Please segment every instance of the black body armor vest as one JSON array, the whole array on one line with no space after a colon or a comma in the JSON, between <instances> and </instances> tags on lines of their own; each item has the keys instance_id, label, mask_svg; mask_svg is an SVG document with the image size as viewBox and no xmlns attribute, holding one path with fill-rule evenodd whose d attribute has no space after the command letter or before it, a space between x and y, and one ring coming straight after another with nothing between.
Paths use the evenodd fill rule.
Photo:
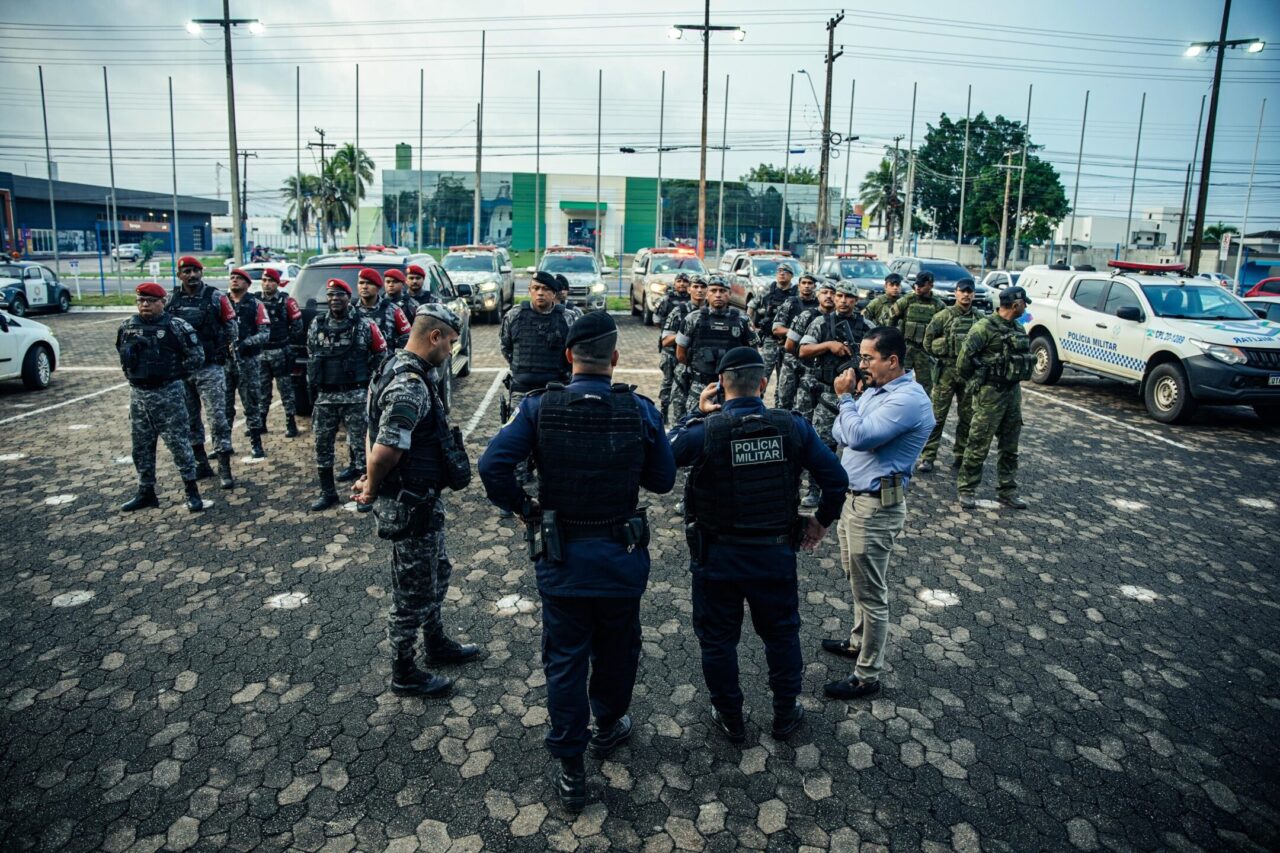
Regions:
<instances>
[{"instance_id":1,"label":"black body armor vest","mask_svg":"<svg viewBox=\"0 0 1280 853\"><path fill-rule=\"evenodd\" d=\"M431 402L431 416L418 422L413 429L410 448L384 481L388 494L403 489L422 495L432 489L443 490L444 460L441 437L441 425L438 421L442 416L443 408L433 383L426 372L415 363L394 363L388 358L374 380L369 399L367 411L369 440L372 445L376 440L382 413L379 402L384 391L398 375L409 372L418 376L426 385Z\"/></svg>"},{"instance_id":2,"label":"black body armor vest","mask_svg":"<svg viewBox=\"0 0 1280 853\"><path fill-rule=\"evenodd\" d=\"M308 366L309 380L323 390L327 387L365 384L369 379L368 354L361 344L357 325L368 321L356 317L353 311L338 327L331 326L328 314L317 318L315 322L320 324L317 331L317 340L310 354L310 361Z\"/></svg>"},{"instance_id":3,"label":"black body armor vest","mask_svg":"<svg viewBox=\"0 0 1280 853\"><path fill-rule=\"evenodd\" d=\"M540 387L549 382L560 381L569 375L570 369L564 354L569 326L563 306L557 304L549 313L543 314L532 309L528 303L524 303L511 328L513 350L511 371L514 379L518 384L528 387Z\"/></svg>"},{"instance_id":4,"label":"black body armor vest","mask_svg":"<svg viewBox=\"0 0 1280 853\"><path fill-rule=\"evenodd\" d=\"M239 302L232 301L232 306L237 316L238 328L238 340L242 341L259 331L258 320L258 307L260 300L251 293L246 293ZM261 353L262 345L243 347L240 352L241 357L252 357Z\"/></svg>"},{"instance_id":5,"label":"black body armor vest","mask_svg":"<svg viewBox=\"0 0 1280 853\"><path fill-rule=\"evenodd\" d=\"M178 333L173 329L169 317L166 316L156 323L146 323L135 317L121 331L121 359L127 378L133 386L145 388L155 388L182 377L184 373L182 365L183 351Z\"/></svg>"},{"instance_id":6,"label":"black body armor vest","mask_svg":"<svg viewBox=\"0 0 1280 853\"><path fill-rule=\"evenodd\" d=\"M848 346L852 354L848 358L825 353L815 358L814 379L825 385L832 385L836 377L845 369L856 364L861 341L869 329L861 315L843 316L833 311L825 316L824 341L838 341Z\"/></svg>"},{"instance_id":7,"label":"black body armor vest","mask_svg":"<svg viewBox=\"0 0 1280 853\"><path fill-rule=\"evenodd\" d=\"M691 473L686 486L686 502L691 519L719 534L758 537L789 535L799 510L799 488L802 471L800 461L802 446L791 412L773 409L747 415L715 413L704 419L704 456Z\"/></svg>"},{"instance_id":8,"label":"black body armor vest","mask_svg":"<svg viewBox=\"0 0 1280 853\"><path fill-rule=\"evenodd\" d=\"M182 319L192 326L204 350L205 365L224 364L227 358L226 347L227 343L225 327L221 321L218 302L215 296L220 292L206 283L198 296L189 296L180 288L171 294L166 306L167 312Z\"/></svg>"},{"instance_id":9,"label":"black body armor vest","mask_svg":"<svg viewBox=\"0 0 1280 853\"><path fill-rule=\"evenodd\" d=\"M265 299L261 300L266 309L270 322L269 338L266 345L266 349L278 349L290 344L290 321L288 315L288 303L289 297L281 293L275 299L269 300Z\"/></svg>"},{"instance_id":10,"label":"black body armor vest","mask_svg":"<svg viewBox=\"0 0 1280 853\"><path fill-rule=\"evenodd\" d=\"M709 309L704 308L699 315L689 346L689 364L702 381L714 381L720 361L728 350L740 345L746 345L748 338L747 319L735 308L729 308L724 314L715 314Z\"/></svg>"}]
</instances>

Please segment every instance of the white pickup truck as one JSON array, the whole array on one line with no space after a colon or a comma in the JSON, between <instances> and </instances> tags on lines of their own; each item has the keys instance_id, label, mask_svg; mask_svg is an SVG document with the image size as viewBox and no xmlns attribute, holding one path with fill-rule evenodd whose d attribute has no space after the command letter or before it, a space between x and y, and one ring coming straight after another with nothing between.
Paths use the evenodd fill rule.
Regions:
<instances>
[{"instance_id":1,"label":"white pickup truck","mask_svg":"<svg viewBox=\"0 0 1280 853\"><path fill-rule=\"evenodd\" d=\"M1031 380L1039 384L1055 384L1066 367L1106 377L1139 383L1147 409L1156 421L1179 424L1190 419L1200 404L1249 405L1268 423L1280 423L1280 324L1260 319L1233 294L1211 281L1183 276L1184 266L1111 262L1111 273L1075 270L1059 265L1026 268L1018 281L1032 300L1024 320L1037 363Z\"/></svg>"}]
</instances>

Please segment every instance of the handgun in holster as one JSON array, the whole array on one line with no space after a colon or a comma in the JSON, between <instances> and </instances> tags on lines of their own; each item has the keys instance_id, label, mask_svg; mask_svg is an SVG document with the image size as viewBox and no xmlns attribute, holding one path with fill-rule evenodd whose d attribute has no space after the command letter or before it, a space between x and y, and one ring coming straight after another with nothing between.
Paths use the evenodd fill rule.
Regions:
<instances>
[{"instance_id":1,"label":"handgun in holster","mask_svg":"<svg viewBox=\"0 0 1280 853\"><path fill-rule=\"evenodd\" d=\"M538 533L540 521L540 516L535 512L533 498L525 494L521 503L520 514L524 520L525 526L524 538L530 560L535 561L541 556L541 550L538 543Z\"/></svg>"},{"instance_id":2,"label":"handgun in holster","mask_svg":"<svg viewBox=\"0 0 1280 853\"><path fill-rule=\"evenodd\" d=\"M541 536L542 552L543 558L552 563L563 563L563 550L556 510L543 510L539 524Z\"/></svg>"},{"instance_id":3,"label":"handgun in holster","mask_svg":"<svg viewBox=\"0 0 1280 853\"><path fill-rule=\"evenodd\" d=\"M650 541L650 530L645 509L640 507L637 515L627 519L621 524L621 543L630 551L636 548L647 548Z\"/></svg>"},{"instance_id":4,"label":"handgun in holster","mask_svg":"<svg viewBox=\"0 0 1280 853\"><path fill-rule=\"evenodd\" d=\"M686 523L685 528L686 538L692 561L702 564L706 562L708 556L709 538L705 529L695 521Z\"/></svg>"}]
</instances>

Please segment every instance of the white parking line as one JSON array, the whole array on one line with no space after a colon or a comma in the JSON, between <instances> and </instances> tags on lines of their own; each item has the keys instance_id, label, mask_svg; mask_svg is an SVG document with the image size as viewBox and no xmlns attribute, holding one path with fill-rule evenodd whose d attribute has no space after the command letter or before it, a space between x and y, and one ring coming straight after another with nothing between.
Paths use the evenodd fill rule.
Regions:
<instances>
[{"instance_id":1,"label":"white parking line","mask_svg":"<svg viewBox=\"0 0 1280 853\"><path fill-rule=\"evenodd\" d=\"M1024 383L1023 393L1043 398L1052 403L1068 408L1086 415L1115 425L1148 438L1170 445L1189 452L1194 452L1195 448L1169 439L1149 431L1124 422L1116 418L1098 413L1077 405L1058 399L1052 395L1026 388Z\"/></svg>"},{"instance_id":2,"label":"white parking line","mask_svg":"<svg viewBox=\"0 0 1280 853\"><path fill-rule=\"evenodd\" d=\"M0 420L0 425L5 424L64 407L105 394L112 391L129 386L126 381L112 386L56 404L16 415Z\"/></svg>"},{"instance_id":3,"label":"white parking line","mask_svg":"<svg viewBox=\"0 0 1280 853\"><path fill-rule=\"evenodd\" d=\"M120 372L122 368L118 367L84 366L62 366L57 368L55 372Z\"/></svg>"},{"instance_id":4,"label":"white parking line","mask_svg":"<svg viewBox=\"0 0 1280 853\"><path fill-rule=\"evenodd\" d=\"M494 379L477 409L466 424L463 430L463 436L464 440L469 437L478 424L502 386L502 382L506 372L504 369L498 369Z\"/></svg>"}]
</instances>

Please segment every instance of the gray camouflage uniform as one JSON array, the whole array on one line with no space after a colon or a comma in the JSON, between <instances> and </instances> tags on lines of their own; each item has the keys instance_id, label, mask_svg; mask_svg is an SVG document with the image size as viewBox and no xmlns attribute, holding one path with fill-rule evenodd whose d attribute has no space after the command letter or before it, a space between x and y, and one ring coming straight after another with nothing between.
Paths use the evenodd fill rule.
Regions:
<instances>
[{"instance_id":1,"label":"gray camouflage uniform","mask_svg":"<svg viewBox=\"0 0 1280 853\"><path fill-rule=\"evenodd\" d=\"M781 373L776 388L775 407L792 410L795 406L802 367L797 355L785 350L785 340L792 339L798 343L804 331L793 328L793 324L808 310L818 310L818 301L816 295L805 301L796 293L789 297L775 312L771 332L784 328L788 329L787 338L778 343L778 347L782 360Z\"/></svg>"},{"instance_id":2,"label":"gray camouflage uniform","mask_svg":"<svg viewBox=\"0 0 1280 853\"><path fill-rule=\"evenodd\" d=\"M190 442L192 446L203 446L206 442L206 434L201 415L202 408L209 418L215 453L232 452L231 424L226 418L226 386L224 365L216 362L207 362L198 370L192 371L184 381L184 389L190 429ZM231 309L231 318L223 323L222 339L224 343L236 340L238 336L238 323ZM220 291L216 296L230 309L230 300ZM213 287L204 283L202 287Z\"/></svg>"},{"instance_id":3,"label":"gray camouflage uniform","mask_svg":"<svg viewBox=\"0 0 1280 853\"><path fill-rule=\"evenodd\" d=\"M760 347L760 337L747 315L730 305L719 311L715 311L707 304L700 309L689 310L676 340L677 346L686 347L691 363L696 353L689 347L694 341L700 311L704 309L712 315L719 316L735 311L740 316L743 329L740 340L732 346L741 346ZM689 365L685 365L688 378L687 383L686 411L697 411L701 394L708 384Z\"/></svg>"},{"instance_id":4,"label":"gray camouflage uniform","mask_svg":"<svg viewBox=\"0 0 1280 853\"><path fill-rule=\"evenodd\" d=\"M254 333L240 340L234 346L238 357L228 360L224 366L226 389L225 407L228 424L234 424L236 415L236 399L237 391L245 412L247 428L252 431L265 430L266 408L262 391L263 380L262 349L270 335L270 322L265 307L259 304L258 327ZM244 355L245 350L259 349L255 355Z\"/></svg>"},{"instance_id":5,"label":"gray camouflage uniform","mask_svg":"<svg viewBox=\"0 0 1280 853\"><path fill-rule=\"evenodd\" d=\"M291 372L294 361L290 343L281 347L265 349L261 356L260 398L264 419L272 404L272 381L279 391L283 410L287 416L295 416L297 411ZM289 342L295 341L302 332L303 318L294 304L294 311L298 311L297 318L288 317L293 311L286 311L286 317L289 323ZM289 302L295 301L291 297L279 291L274 299ZM272 305L275 300L267 300L264 296L261 301L266 305Z\"/></svg>"},{"instance_id":6,"label":"gray camouflage uniform","mask_svg":"<svg viewBox=\"0 0 1280 853\"><path fill-rule=\"evenodd\" d=\"M367 430L366 408L367 386L341 391L319 391L314 405L312 419L312 429L314 434L316 464L318 468L333 468L335 463L335 446L338 423L345 423L352 467L363 471L366 465L365 442ZM368 320L356 326L359 338L357 348L368 353L371 376L375 373L378 365L382 360L386 347L379 332L375 338L376 326ZM320 324L329 322L329 314L322 314L312 323L308 335L309 350L317 338Z\"/></svg>"}]
</instances>

